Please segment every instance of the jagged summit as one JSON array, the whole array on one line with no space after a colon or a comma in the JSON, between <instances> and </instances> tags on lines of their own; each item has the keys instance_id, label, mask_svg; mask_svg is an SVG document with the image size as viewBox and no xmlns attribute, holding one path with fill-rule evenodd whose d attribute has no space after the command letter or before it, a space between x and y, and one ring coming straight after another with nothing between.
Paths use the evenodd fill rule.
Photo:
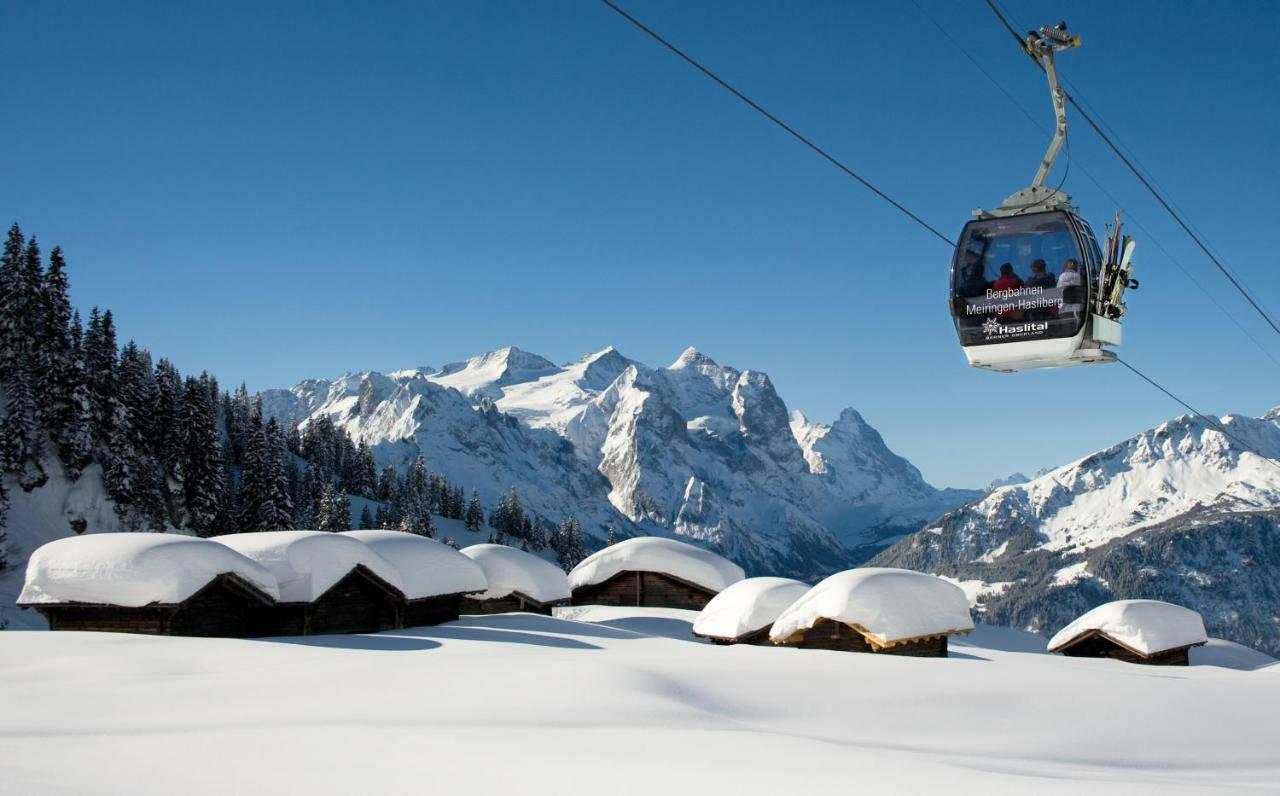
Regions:
<instances>
[{"instance_id":1,"label":"jagged summit","mask_svg":"<svg viewBox=\"0 0 1280 796\"><path fill-rule=\"evenodd\" d=\"M528 506L549 518L576 515L589 533L602 537L610 526L629 535L648 533L691 539L726 553L752 571L813 576L852 564L879 536L864 531L890 517L912 516L918 527L941 494L885 447L881 438L855 413L814 431L806 442L795 433L791 414L766 373L723 366L694 348L686 349L671 367L656 369L629 359L610 345L563 366L511 346L445 366L437 373L398 371L390 377L372 373L347 375L331 382L318 380L263 394L268 413L302 419L324 414L374 449L379 464L403 465L421 451L431 467L457 481L478 486L489 503L514 484ZM822 457L825 469L811 467L810 456ZM949 494L947 508L968 496Z\"/></svg>"}]
</instances>

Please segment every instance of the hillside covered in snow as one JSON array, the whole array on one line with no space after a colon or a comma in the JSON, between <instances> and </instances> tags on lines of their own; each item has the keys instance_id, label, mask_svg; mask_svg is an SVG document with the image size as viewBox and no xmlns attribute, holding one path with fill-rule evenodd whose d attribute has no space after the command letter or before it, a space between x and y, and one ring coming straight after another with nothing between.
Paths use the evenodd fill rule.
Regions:
<instances>
[{"instance_id":1,"label":"hillside covered in snow","mask_svg":"<svg viewBox=\"0 0 1280 796\"><path fill-rule=\"evenodd\" d=\"M721 365L691 347L666 368L648 367L609 347L562 367L518 348L505 348L440 368L346 374L332 381L307 380L287 390L269 390L261 394L266 415L302 423L325 415L359 442L370 445L380 466L403 467L421 453L433 471L478 488L487 501L514 486L526 506L553 520L570 513L580 518L587 533L602 541L608 533L671 535L721 551L752 572L815 577L866 559L889 540L919 528L923 522L978 493L933 488L909 462L893 453L875 430L853 409L846 409L832 425L815 424L787 408L766 374Z\"/></svg>"},{"instance_id":2,"label":"hillside covered in snow","mask_svg":"<svg viewBox=\"0 0 1280 796\"><path fill-rule=\"evenodd\" d=\"M1090 607L1114 599L1157 599L1191 607L1202 614L1209 633L1274 653L1280 652L1280 465L1247 449L1280 459L1280 409L1259 418L1228 415L1218 421L1228 434L1199 418L1186 415L1023 483L997 488L981 499L946 514L877 557L874 563L942 574L961 582L987 621L1050 634Z\"/></svg>"}]
</instances>

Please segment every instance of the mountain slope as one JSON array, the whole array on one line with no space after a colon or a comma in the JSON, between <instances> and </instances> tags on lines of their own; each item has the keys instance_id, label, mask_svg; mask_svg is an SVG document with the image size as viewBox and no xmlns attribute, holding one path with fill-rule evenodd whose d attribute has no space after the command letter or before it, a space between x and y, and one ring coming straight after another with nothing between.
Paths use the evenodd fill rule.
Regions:
<instances>
[{"instance_id":1,"label":"mountain slope","mask_svg":"<svg viewBox=\"0 0 1280 796\"><path fill-rule=\"evenodd\" d=\"M1280 466L1243 448L1232 436L1267 456L1280 457L1280 411L1261 418L1226 416L1220 421L1231 437L1197 417L1183 416L1023 484L995 489L984 498L951 511L874 559L877 564L906 567L942 574L964 582L987 619L1050 634L1086 608L1114 598L1153 598L1182 603L1201 611L1211 633L1272 652L1280 649Z\"/></svg>"},{"instance_id":2,"label":"mountain slope","mask_svg":"<svg viewBox=\"0 0 1280 796\"><path fill-rule=\"evenodd\" d=\"M602 540L610 528L624 535L651 533L678 536L724 552L751 571L814 577L857 562L875 552L879 540L915 530L926 518L977 494L934 489L911 464L892 453L875 431L850 409L832 426L797 424L766 374L723 366L691 347L667 368L653 368L632 360L610 347L562 367L515 348L506 348L443 367L438 373L422 367L386 375L371 372L303 382L288 390L268 390L262 394L266 414L303 421L323 415L372 448L380 465L403 466L419 454L454 482L477 486L487 506L513 485L527 505L553 522L570 513L581 518L587 532Z\"/></svg>"}]
</instances>

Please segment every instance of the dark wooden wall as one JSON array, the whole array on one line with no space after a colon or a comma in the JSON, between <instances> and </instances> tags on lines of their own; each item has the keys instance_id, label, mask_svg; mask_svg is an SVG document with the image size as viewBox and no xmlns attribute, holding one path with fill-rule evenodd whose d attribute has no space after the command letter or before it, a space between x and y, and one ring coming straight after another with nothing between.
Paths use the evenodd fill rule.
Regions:
<instances>
[{"instance_id":1,"label":"dark wooden wall","mask_svg":"<svg viewBox=\"0 0 1280 796\"><path fill-rule=\"evenodd\" d=\"M517 612L526 612L547 615L551 615L554 604L535 601L519 593L518 591L502 598L481 600L473 598L463 598L461 610L462 614L483 615Z\"/></svg>"},{"instance_id":2,"label":"dark wooden wall","mask_svg":"<svg viewBox=\"0 0 1280 796\"><path fill-rule=\"evenodd\" d=\"M787 641L787 645L807 649L823 649L841 651L859 652L920 657L947 657L947 638L942 637L909 642L878 650L868 643L862 634L846 624L823 618L818 621L813 627L803 633L800 639Z\"/></svg>"},{"instance_id":3,"label":"dark wooden wall","mask_svg":"<svg viewBox=\"0 0 1280 796\"><path fill-rule=\"evenodd\" d=\"M390 595L359 568L346 575L332 587L308 606L308 632L315 634L367 633L396 628L398 619L398 610L402 601Z\"/></svg>"},{"instance_id":4,"label":"dark wooden wall","mask_svg":"<svg viewBox=\"0 0 1280 796\"><path fill-rule=\"evenodd\" d=\"M406 628L438 625L444 622L458 620L460 612L461 594L451 594L408 600L401 605L398 626Z\"/></svg>"},{"instance_id":5,"label":"dark wooden wall","mask_svg":"<svg viewBox=\"0 0 1280 796\"><path fill-rule=\"evenodd\" d=\"M173 605L152 605L137 607L75 604L36 606L49 622L51 630L74 630L210 637L243 637L256 635L268 611L269 597L247 586L232 575L220 575L184 602Z\"/></svg>"},{"instance_id":6,"label":"dark wooden wall","mask_svg":"<svg viewBox=\"0 0 1280 796\"><path fill-rule=\"evenodd\" d=\"M1184 647L1164 652L1145 658L1130 651L1099 635L1093 635L1063 650L1061 654L1071 657L1109 658L1134 663L1150 665L1170 665L1185 666L1189 664L1188 648Z\"/></svg>"},{"instance_id":7,"label":"dark wooden wall","mask_svg":"<svg viewBox=\"0 0 1280 796\"><path fill-rule=\"evenodd\" d=\"M573 591L572 605L588 605L662 607L701 610L717 593L661 573L624 571L601 583L580 587Z\"/></svg>"}]
</instances>

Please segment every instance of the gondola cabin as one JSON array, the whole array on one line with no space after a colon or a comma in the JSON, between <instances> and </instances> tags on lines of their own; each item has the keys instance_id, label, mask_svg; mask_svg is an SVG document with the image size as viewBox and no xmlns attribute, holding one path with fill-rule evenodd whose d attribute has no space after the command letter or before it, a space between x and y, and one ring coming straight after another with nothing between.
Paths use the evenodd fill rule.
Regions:
<instances>
[{"instance_id":1,"label":"gondola cabin","mask_svg":"<svg viewBox=\"0 0 1280 796\"><path fill-rule=\"evenodd\" d=\"M638 537L612 545L584 559L569 575L573 605L597 605L675 608L701 611L718 594L730 585L744 578L745 574L739 566L713 552L674 540L657 537Z\"/></svg>"},{"instance_id":2,"label":"gondola cabin","mask_svg":"<svg viewBox=\"0 0 1280 796\"><path fill-rule=\"evenodd\" d=\"M770 645L769 632L776 619L810 589L809 585L793 579L774 577L755 577L738 581L716 595L699 614L692 627L694 635L722 645L739 644Z\"/></svg>"},{"instance_id":3,"label":"gondola cabin","mask_svg":"<svg viewBox=\"0 0 1280 796\"><path fill-rule=\"evenodd\" d=\"M503 545L493 544L478 544L463 549L460 553L473 561L483 572L488 587L480 593L471 595L463 600L462 610L464 614L487 614L523 612L551 615L555 607L569 604L570 593L567 576L559 567L531 553Z\"/></svg>"},{"instance_id":4,"label":"gondola cabin","mask_svg":"<svg viewBox=\"0 0 1280 796\"><path fill-rule=\"evenodd\" d=\"M242 637L255 635L278 596L277 583L269 571L247 558L213 542L186 536L163 534L121 533L70 537L44 545L31 555L19 606L36 609L49 623L50 629L213 637Z\"/></svg>"},{"instance_id":5,"label":"gondola cabin","mask_svg":"<svg viewBox=\"0 0 1280 796\"><path fill-rule=\"evenodd\" d=\"M1081 44L1062 23L1031 33L1026 42L1027 51L1040 63L1046 74L1055 111L1056 131L1029 187L1008 197L996 211L975 211L976 218L964 226L952 260L949 303L960 343L970 366L1001 372L1113 362L1117 358L1105 348L1122 343L1120 319L1125 312L1124 291L1138 286L1129 276L1133 241L1122 235L1119 215L1104 248L1100 246L1092 230L1060 188L1047 188L1045 182L1066 139L1067 124L1065 95L1060 88L1054 54Z\"/></svg>"},{"instance_id":6,"label":"gondola cabin","mask_svg":"<svg viewBox=\"0 0 1280 796\"><path fill-rule=\"evenodd\" d=\"M1196 612L1181 606L1154 600L1124 600L1104 604L1089 611L1059 631L1048 643L1049 652L1072 657L1105 658L1147 665L1189 665L1189 649L1208 643L1208 639L1201 616Z\"/></svg>"},{"instance_id":7,"label":"gondola cabin","mask_svg":"<svg viewBox=\"0 0 1280 796\"><path fill-rule=\"evenodd\" d=\"M387 530L357 530L341 534L363 543L395 567L400 574L405 600L399 605L396 627L430 626L458 619L464 597L484 590L487 586L484 572L475 562L449 546L435 540L407 532Z\"/></svg>"},{"instance_id":8,"label":"gondola cabin","mask_svg":"<svg viewBox=\"0 0 1280 796\"><path fill-rule=\"evenodd\" d=\"M937 577L907 570L884 568L861 568L835 574L820 582L782 613L771 628L770 638L774 644L800 648L926 657L947 657L949 637L969 633L973 628L967 597L960 588Z\"/></svg>"},{"instance_id":9,"label":"gondola cabin","mask_svg":"<svg viewBox=\"0 0 1280 796\"><path fill-rule=\"evenodd\" d=\"M337 533L314 531L276 531L224 535L212 539L259 563L275 576L280 592L279 601L271 607L265 624L257 634L266 636L378 632L397 627L405 598L400 574L394 565L357 540Z\"/></svg>"}]
</instances>

